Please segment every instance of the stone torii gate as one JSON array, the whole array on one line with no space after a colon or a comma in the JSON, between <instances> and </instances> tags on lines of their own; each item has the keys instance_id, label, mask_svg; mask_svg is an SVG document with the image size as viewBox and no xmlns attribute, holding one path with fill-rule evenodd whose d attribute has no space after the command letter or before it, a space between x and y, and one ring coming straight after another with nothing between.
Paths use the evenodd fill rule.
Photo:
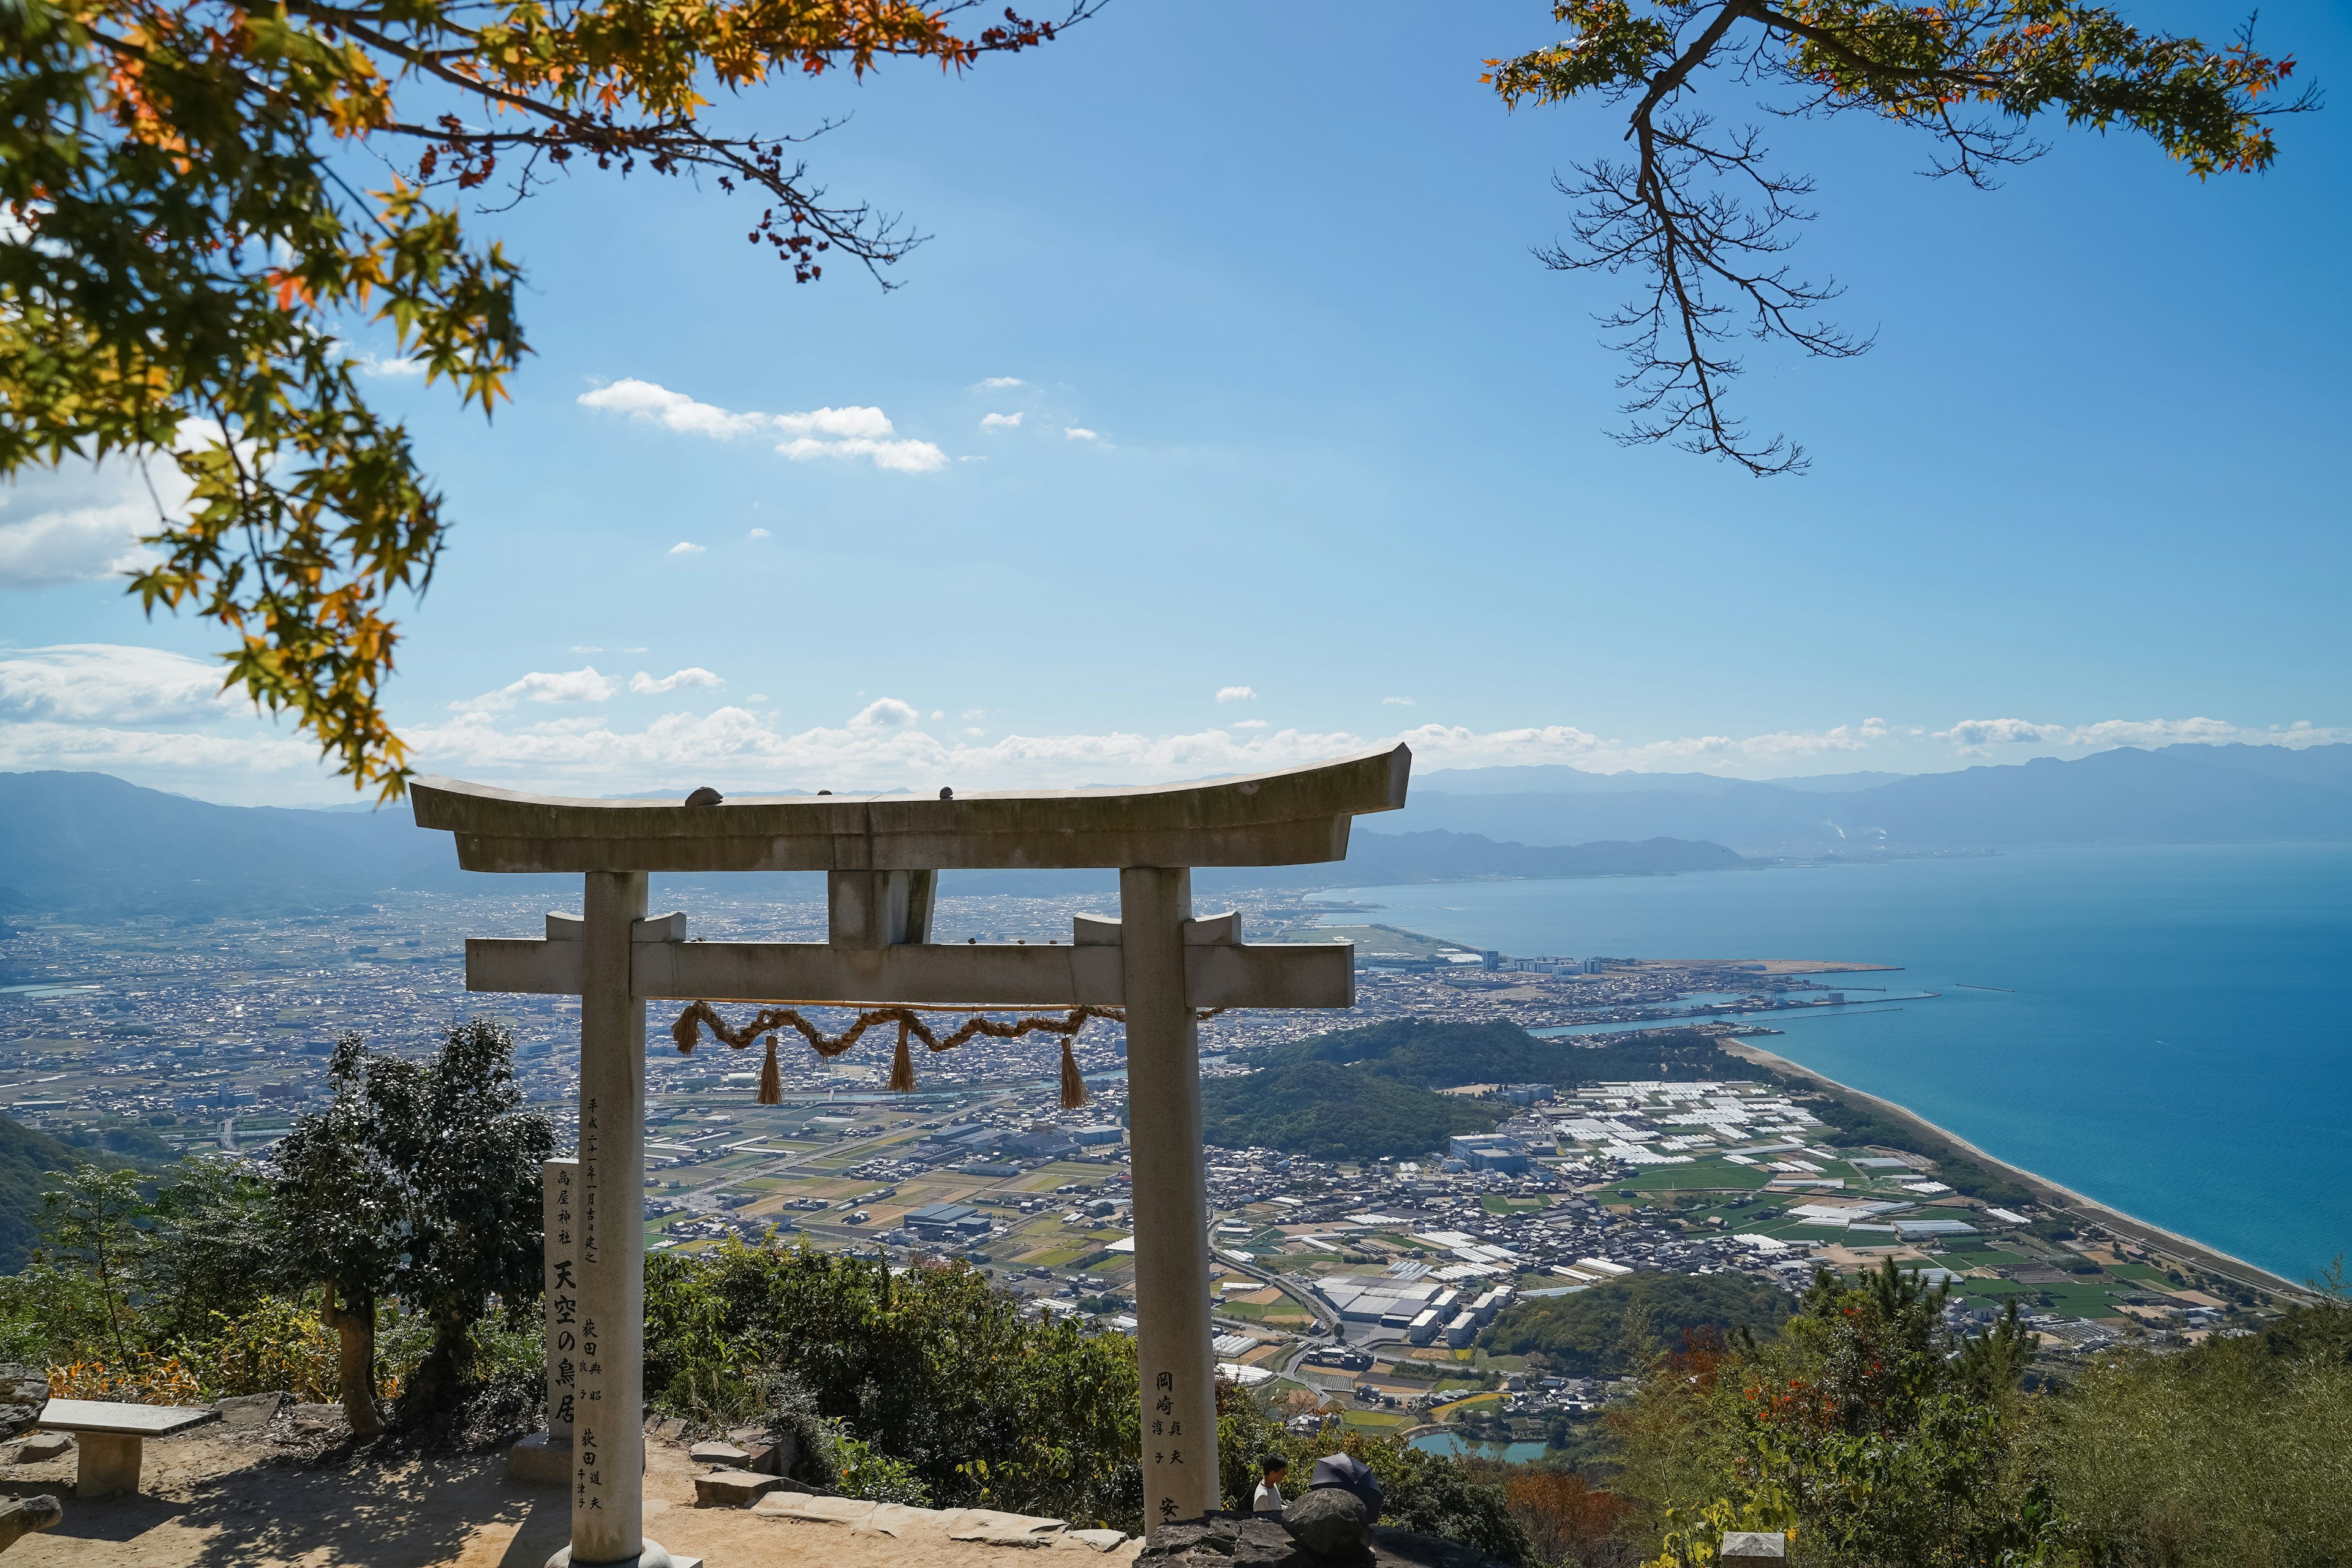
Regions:
<instances>
[{"instance_id":1,"label":"stone torii gate","mask_svg":"<svg viewBox=\"0 0 2352 1568\"><path fill-rule=\"evenodd\" d=\"M1200 784L1018 795L756 797L705 805L544 797L430 777L410 786L418 826L451 831L465 870L583 875L583 916L549 915L544 940L468 940L467 989L581 997L580 1136L573 1227L580 1320L570 1544L549 1566L669 1568L669 1553L642 1537L644 1058L648 999L996 1009L1103 1005L1125 1008L1146 1521L1193 1518L1220 1504L1197 1033L1198 1009L1351 1006L1352 944L1243 944L1234 917L1193 918L1191 868L1323 863L1345 858L1351 817L1404 805L1412 756L1402 745L1308 767ZM1117 868L1121 918L1076 920L1070 946L930 942L939 871L982 868ZM825 871L830 939L821 943L690 942L683 912L646 919L649 872Z\"/></svg>"}]
</instances>

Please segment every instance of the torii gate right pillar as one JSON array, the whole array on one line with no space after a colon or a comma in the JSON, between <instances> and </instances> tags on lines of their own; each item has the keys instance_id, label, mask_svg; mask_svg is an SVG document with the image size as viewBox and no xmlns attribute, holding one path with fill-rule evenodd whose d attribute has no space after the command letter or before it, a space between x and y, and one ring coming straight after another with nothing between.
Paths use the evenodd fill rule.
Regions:
<instances>
[{"instance_id":1,"label":"torii gate right pillar","mask_svg":"<svg viewBox=\"0 0 2352 1568\"><path fill-rule=\"evenodd\" d=\"M1196 1517L1220 1507L1220 1491L1197 1023L1186 980L1184 922L1192 917L1190 869L1132 868L1120 871L1122 968L1124 975L1144 1505L1147 1526Z\"/></svg>"}]
</instances>

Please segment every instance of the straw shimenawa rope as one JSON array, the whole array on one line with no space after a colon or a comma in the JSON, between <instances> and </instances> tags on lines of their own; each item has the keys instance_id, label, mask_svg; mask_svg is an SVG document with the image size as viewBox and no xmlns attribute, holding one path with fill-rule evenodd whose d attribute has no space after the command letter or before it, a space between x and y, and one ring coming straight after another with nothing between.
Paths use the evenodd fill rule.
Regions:
<instances>
[{"instance_id":1,"label":"straw shimenawa rope","mask_svg":"<svg viewBox=\"0 0 2352 1568\"><path fill-rule=\"evenodd\" d=\"M849 1027L829 1036L793 1007L763 1008L742 1026L730 1026L709 1003L695 1000L683 1009L670 1032L680 1054L690 1054L706 1026L715 1038L740 1050L764 1034L767 1047L756 1102L766 1106L782 1103L781 1079L776 1055L778 1030L788 1026L797 1030L820 1055L829 1058L848 1051L868 1029L883 1023L897 1024L897 1043L888 1089L902 1093L917 1087L908 1045L911 1035L934 1053L956 1048L974 1037L1017 1038L1036 1031L1059 1035L1062 1046L1060 1102L1066 1110L1084 1106L1089 1097L1074 1058L1072 1042L1089 1019L1098 1017L1125 1023L1125 1009L1082 1005L1059 1016L1027 1016L1006 1023L973 1015L944 1037L933 1031L912 1007L890 1006L862 1010ZM1202 1009L1197 1016L1202 1022L1225 1009Z\"/></svg>"}]
</instances>

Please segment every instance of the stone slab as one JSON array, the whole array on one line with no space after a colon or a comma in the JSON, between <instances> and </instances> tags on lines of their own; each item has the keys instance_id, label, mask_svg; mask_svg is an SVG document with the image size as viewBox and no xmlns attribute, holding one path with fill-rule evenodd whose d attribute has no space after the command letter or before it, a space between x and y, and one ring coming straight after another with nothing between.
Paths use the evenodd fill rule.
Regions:
<instances>
[{"instance_id":1,"label":"stone slab","mask_svg":"<svg viewBox=\"0 0 2352 1568\"><path fill-rule=\"evenodd\" d=\"M946 1515L938 1510L895 1503L875 1504L872 1511L853 1523L853 1532L903 1537L920 1528L935 1528Z\"/></svg>"},{"instance_id":2,"label":"stone slab","mask_svg":"<svg viewBox=\"0 0 2352 1568\"><path fill-rule=\"evenodd\" d=\"M1087 1529L1066 1531L1066 1539L1079 1542L1098 1552L1109 1552L1125 1544L1129 1538L1125 1531L1110 1529Z\"/></svg>"},{"instance_id":3,"label":"stone slab","mask_svg":"<svg viewBox=\"0 0 2352 1568\"><path fill-rule=\"evenodd\" d=\"M745 1507L755 1503L765 1494L777 1489L782 1484L780 1478L744 1470L722 1469L695 1478L698 1506Z\"/></svg>"},{"instance_id":4,"label":"stone slab","mask_svg":"<svg viewBox=\"0 0 2352 1568\"><path fill-rule=\"evenodd\" d=\"M85 1432L142 1437L163 1437L220 1419L220 1412L215 1408L150 1405L104 1401L51 1399L41 1413L39 1426L50 1431Z\"/></svg>"},{"instance_id":5,"label":"stone slab","mask_svg":"<svg viewBox=\"0 0 2352 1568\"><path fill-rule=\"evenodd\" d=\"M823 1496L777 1490L761 1498L753 1509L759 1517L837 1524L856 1524L868 1519L880 1505L866 1500Z\"/></svg>"},{"instance_id":6,"label":"stone slab","mask_svg":"<svg viewBox=\"0 0 2352 1568\"><path fill-rule=\"evenodd\" d=\"M730 1442L716 1440L707 1440L694 1444L689 1449L688 1457L693 1463L724 1468L755 1468L747 1462L752 1458L748 1450Z\"/></svg>"},{"instance_id":7,"label":"stone slab","mask_svg":"<svg viewBox=\"0 0 2352 1568\"><path fill-rule=\"evenodd\" d=\"M1719 1550L1719 1557L1727 1562L1759 1562L1786 1560L1787 1538L1781 1531L1730 1531L1724 1535Z\"/></svg>"},{"instance_id":8,"label":"stone slab","mask_svg":"<svg viewBox=\"0 0 2352 1568\"><path fill-rule=\"evenodd\" d=\"M1066 1521L985 1510L961 1510L946 1519L947 1533L950 1540L1005 1546L1042 1546L1066 1529Z\"/></svg>"},{"instance_id":9,"label":"stone slab","mask_svg":"<svg viewBox=\"0 0 2352 1568\"><path fill-rule=\"evenodd\" d=\"M24 1463L44 1462L60 1458L71 1449L73 1440L68 1434L58 1432L38 1432L24 1440L17 1450L17 1462Z\"/></svg>"}]
</instances>

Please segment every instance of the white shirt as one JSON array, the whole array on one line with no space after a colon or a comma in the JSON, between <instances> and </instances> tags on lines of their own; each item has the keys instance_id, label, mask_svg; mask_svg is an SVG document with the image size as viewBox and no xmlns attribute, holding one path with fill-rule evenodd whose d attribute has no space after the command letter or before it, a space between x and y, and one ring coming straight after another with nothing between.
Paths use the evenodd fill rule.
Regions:
<instances>
[{"instance_id":1,"label":"white shirt","mask_svg":"<svg viewBox=\"0 0 2352 1568\"><path fill-rule=\"evenodd\" d=\"M1253 1504L1253 1512L1280 1512L1286 1506L1285 1500L1279 1489L1268 1481L1261 1480L1255 1490Z\"/></svg>"}]
</instances>

